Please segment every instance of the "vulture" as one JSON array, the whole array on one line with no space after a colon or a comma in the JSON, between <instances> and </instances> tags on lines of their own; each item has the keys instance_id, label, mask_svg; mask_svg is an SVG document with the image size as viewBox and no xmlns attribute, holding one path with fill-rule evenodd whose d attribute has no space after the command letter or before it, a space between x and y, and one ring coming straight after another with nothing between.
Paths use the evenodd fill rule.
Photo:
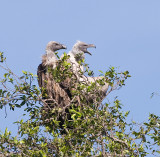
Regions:
<instances>
[{"instance_id":1,"label":"vulture","mask_svg":"<svg viewBox=\"0 0 160 157\"><path fill-rule=\"evenodd\" d=\"M104 78L100 76L98 77L88 77L84 75L84 69L83 65L81 65L80 66L79 61L83 59L84 61L85 59L85 53L89 53L87 54L92 55L87 49L88 48L95 48L97 47L93 44L88 44L84 42L80 41L76 41L78 42L73 46L72 50L67 54L71 57L67 60L72 64L72 69L75 74L77 77L79 82L84 83L90 85L90 84L102 79ZM108 83L106 83L102 86L99 86L98 83L95 83L100 87L98 87L97 91L101 97L101 101L103 100L106 95L106 93L108 89L109 86ZM93 99L94 95L92 94L93 95L89 98ZM61 59L63 57L62 55ZM83 73L83 74L81 73L82 71Z\"/></svg>"},{"instance_id":2,"label":"vulture","mask_svg":"<svg viewBox=\"0 0 160 157\"><path fill-rule=\"evenodd\" d=\"M55 52L58 50L62 49L66 49L66 46L57 42L53 41L51 41L47 44L46 49L46 55L45 53L42 57L42 62L38 67L37 73L38 77L38 83L40 88L42 92L42 97L47 104L52 103L53 99L58 104L62 103L61 105L65 105L63 103L69 103L70 99L68 96L68 94L61 88L59 83L56 82L53 78L52 71L49 71L50 68L51 70L55 69L58 63L58 61Z\"/></svg>"},{"instance_id":3,"label":"vulture","mask_svg":"<svg viewBox=\"0 0 160 157\"><path fill-rule=\"evenodd\" d=\"M37 71L38 79L38 83L41 90L43 106L41 110L41 117L44 125L52 125L53 121L53 116L54 116L56 120L60 122L59 125L61 129L64 129L63 126L65 120L71 120L71 116L69 113L69 109L65 107L67 105L71 103L71 98L66 91L65 88L62 87L61 84L56 81L53 76L53 72L55 68L59 65L59 60L57 60L56 53L54 53L58 50L62 49L66 49L66 46L57 42L53 41L51 41L47 44L46 48L46 52L42 57L42 62L38 67ZM60 107L63 111L59 113L59 111ZM53 109L55 110L53 114Z\"/></svg>"}]
</instances>

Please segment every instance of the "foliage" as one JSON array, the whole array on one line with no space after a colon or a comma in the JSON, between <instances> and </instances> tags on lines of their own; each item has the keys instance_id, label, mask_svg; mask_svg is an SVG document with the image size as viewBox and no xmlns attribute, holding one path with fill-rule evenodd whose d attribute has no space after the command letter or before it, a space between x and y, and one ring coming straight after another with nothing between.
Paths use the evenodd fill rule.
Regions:
<instances>
[{"instance_id":1,"label":"foliage","mask_svg":"<svg viewBox=\"0 0 160 157\"><path fill-rule=\"evenodd\" d=\"M54 70L48 69L48 70L53 76L57 83L61 83L68 77L72 78L72 84L75 83L72 94L72 100L68 106L62 107L56 105L52 107L44 113L42 111L46 102L42 98L42 94L40 89L36 85L37 76L29 72L23 71L22 76L20 77L16 75L10 70L6 64L5 58L2 52L0 54L0 68L4 71L3 78L0 78L0 108L2 109L9 105L11 110L25 106L24 111L29 114L26 120L22 119L14 123L19 124L18 136L13 137L10 131L6 128L5 132L0 134L0 154L7 156L54 156L110 156L146 156L150 151L154 154L160 154L158 148L160 145L160 117L150 113L148 122L140 124L133 122L128 123L127 117L130 112L123 112L121 103L116 97L113 103L101 103L99 100L101 93L95 91L106 83L110 84L106 95L115 90L116 90L125 85L125 80L130 76L128 71L118 73L114 67L110 67L109 70L104 73L100 71L103 77L95 82L90 84L87 82L78 82L73 73L70 69L72 65L67 62L68 57L65 53L63 58ZM60 125L60 121L57 117L62 116L62 112L66 112L66 107L68 114L71 116L69 120L66 116L61 127ZM89 70L88 66L82 60L80 64L86 66L86 73L92 76L93 72ZM87 96L93 94L94 94L94 101L89 101Z\"/></svg>"}]
</instances>

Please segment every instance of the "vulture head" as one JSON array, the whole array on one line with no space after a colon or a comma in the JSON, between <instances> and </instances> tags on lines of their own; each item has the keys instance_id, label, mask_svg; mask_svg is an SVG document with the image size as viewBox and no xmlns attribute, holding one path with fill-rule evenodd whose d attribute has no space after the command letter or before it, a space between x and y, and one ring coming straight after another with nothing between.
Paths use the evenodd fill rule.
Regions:
<instances>
[{"instance_id":1,"label":"vulture head","mask_svg":"<svg viewBox=\"0 0 160 157\"><path fill-rule=\"evenodd\" d=\"M66 49L67 47L64 45L54 41L51 41L47 44L46 49L46 54L42 56L42 64L46 66L47 65L53 65L53 68L57 65L55 64L57 60L57 58L55 54L55 51L62 49Z\"/></svg>"},{"instance_id":2,"label":"vulture head","mask_svg":"<svg viewBox=\"0 0 160 157\"><path fill-rule=\"evenodd\" d=\"M96 48L96 46L92 44L86 44L85 42L77 41L77 42L73 47L72 51L74 54L75 55L81 53L82 53L83 56L85 52L86 53L87 53L91 55L91 53L86 49L91 48Z\"/></svg>"},{"instance_id":3,"label":"vulture head","mask_svg":"<svg viewBox=\"0 0 160 157\"><path fill-rule=\"evenodd\" d=\"M46 52L52 52L50 51L54 52L61 49L65 49L68 48L64 45L54 41L50 41L47 45L46 48Z\"/></svg>"}]
</instances>

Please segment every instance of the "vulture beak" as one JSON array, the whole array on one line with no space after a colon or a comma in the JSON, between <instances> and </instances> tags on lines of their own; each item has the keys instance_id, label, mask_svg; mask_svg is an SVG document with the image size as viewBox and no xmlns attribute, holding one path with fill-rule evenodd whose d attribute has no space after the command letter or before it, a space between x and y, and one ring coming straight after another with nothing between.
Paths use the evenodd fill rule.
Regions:
<instances>
[{"instance_id":1,"label":"vulture beak","mask_svg":"<svg viewBox=\"0 0 160 157\"><path fill-rule=\"evenodd\" d=\"M97 47L93 44L88 44L87 48L95 48ZM87 54L92 55L88 50L84 53L89 53Z\"/></svg>"},{"instance_id":2,"label":"vulture beak","mask_svg":"<svg viewBox=\"0 0 160 157\"><path fill-rule=\"evenodd\" d=\"M89 48L95 48L97 47L93 44L89 44L88 47Z\"/></svg>"},{"instance_id":3,"label":"vulture beak","mask_svg":"<svg viewBox=\"0 0 160 157\"><path fill-rule=\"evenodd\" d=\"M68 48L64 45L62 45L62 49L66 49Z\"/></svg>"}]
</instances>

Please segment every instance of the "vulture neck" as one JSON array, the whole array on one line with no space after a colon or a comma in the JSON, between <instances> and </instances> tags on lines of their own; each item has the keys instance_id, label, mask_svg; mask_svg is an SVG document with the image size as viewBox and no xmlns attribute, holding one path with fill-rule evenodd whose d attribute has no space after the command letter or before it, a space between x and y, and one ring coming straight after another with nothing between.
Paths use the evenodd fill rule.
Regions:
<instances>
[{"instance_id":1,"label":"vulture neck","mask_svg":"<svg viewBox=\"0 0 160 157\"><path fill-rule=\"evenodd\" d=\"M80 60L85 59L85 56L84 52L76 48L72 49L72 50L70 54L71 55L74 57L77 62Z\"/></svg>"},{"instance_id":2,"label":"vulture neck","mask_svg":"<svg viewBox=\"0 0 160 157\"><path fill-rule=\"evenodd\" d=\"M50 50L46 50L46 65L53 65L53 69L56 65L56 63L57 59L56 56L54 52Z\"/></svg>"},{"instance_id":3,"label":"vulture neck","mask_svg":"<svg viewBox=\"0 0 160 157\"><path fill-rule=\"evenodd\" d=\"M81 60L78 58L77 60L76 54L78 54L73 52L75 51L71 51L67 54L70 56L70 62L73 63L72 67L74 72L77 73L78 73L79 69L80 69L83 73L84 69L82 65L79 65L78 61ZM81 57L82 60L84 58ZM82 53L82 52L81 51L81 53ZM83 57L84 57L84 56L83 55Z\"/></svg>"}]
</instances>

